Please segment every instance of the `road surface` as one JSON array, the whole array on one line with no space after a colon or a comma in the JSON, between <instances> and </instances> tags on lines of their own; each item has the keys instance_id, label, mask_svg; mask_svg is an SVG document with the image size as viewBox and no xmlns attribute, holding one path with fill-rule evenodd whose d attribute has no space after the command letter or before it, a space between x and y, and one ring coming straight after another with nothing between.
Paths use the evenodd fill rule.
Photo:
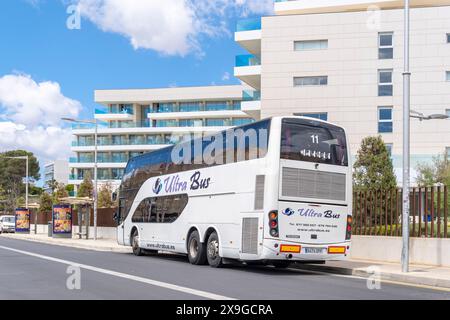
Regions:
<instances>
[{"instance_id":1,"label":"road surface","mask_svg":"<svg viewBox=\"0 0 450 320\"><path fill-rule=\"evenodd\" d=\"M326 274L321 274L293 269L279 270L268 267L257 267L235 266L218 269L214 269L208 266L191 266L185 257L170 255L136 257L131 254L92 251L3 238L0 235L0 299L158 299L162 300L237 299L260 300L291 299L431 299L450 299L450 292L441 291L409 286L382 283L380 290L368 290L366 279ZM76 266L68 271L80 270L80 290L68 290L67 282L72 289L76 282L73 273L67 273L68 267Z\"/></svg>"}]
</instances>

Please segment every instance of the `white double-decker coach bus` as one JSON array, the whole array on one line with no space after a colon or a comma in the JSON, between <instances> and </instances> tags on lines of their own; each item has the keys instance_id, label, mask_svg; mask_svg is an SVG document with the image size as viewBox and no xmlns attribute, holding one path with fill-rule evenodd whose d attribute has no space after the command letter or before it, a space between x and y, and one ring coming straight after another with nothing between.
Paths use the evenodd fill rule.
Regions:
<instances>
[{"instance_id":1,"label":"white double-decker coach bus","mask_svg":"<svg viewBox=\"0 0 450 320\"><path fill-rule=\"evenodd\" d=\"M118 196L119 208L116 214L119 245L132 246L135 255L165 251L187 254L190 262L197 265L207 263L213 267L219 267L228 261L237 260L249 263L256 262L285 268L293 261L320 261L345 259L350 249L352 217L352 174L348 144L344 129L327 122L303 117L275 117L251 124L227 130L211 136L187 141L131 159L127 165Z\"/></svg>"}]
</instances>

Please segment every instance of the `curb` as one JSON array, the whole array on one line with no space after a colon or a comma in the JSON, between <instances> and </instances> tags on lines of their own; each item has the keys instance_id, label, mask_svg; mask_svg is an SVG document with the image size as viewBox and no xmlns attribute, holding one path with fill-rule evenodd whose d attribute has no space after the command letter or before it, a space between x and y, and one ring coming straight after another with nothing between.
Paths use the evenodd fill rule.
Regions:
<instances>
[{"instance_id":1,"label":"curb","mask_svg":"<svg viewBox=\"0 0 450 320\"><path fill-rule=\"evenodd\" d=\"M400 283L416 285L446 289L450 289L450 279L434 278L424 277L412 275L406 275L394 273L385 272L381 271L380 276L381 280L391 281ZM310 265L294 265L293 267L300 270L321 272L340 275L355 276L367 279L373 275L373 273L367 271L367 268L356 268L336 267L332 266Z\"/></svg>"},{"instance_id":2,"label":"curb","mask_svg":"<svg viewBox=\"0 0 450 320\"><path fill-rule=\"evenodd\" d=\"M125 248L127 247L122 248L112 247L96 246L80 244L68 243L49 241L43 240L45 239L23 238L19 238L17 237L4 235L6 239L7 238L16 240L20 240L39 243L51 245L55 245L60 246L81 249L95 251L103 252L126 253L132 253L131 249Z\"/></svg>"}]
</instances>

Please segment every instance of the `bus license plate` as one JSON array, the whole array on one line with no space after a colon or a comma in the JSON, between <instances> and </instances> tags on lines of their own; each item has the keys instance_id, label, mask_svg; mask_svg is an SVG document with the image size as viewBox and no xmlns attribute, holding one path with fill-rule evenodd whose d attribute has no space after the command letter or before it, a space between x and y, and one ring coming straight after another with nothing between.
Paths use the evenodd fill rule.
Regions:
<instances>
[{"instance_id":1,"label":"bus license plate","mask_svg":"<svg viewBox=\"0 0 450 320\"><path fill-rule=\"evenodd\" d=\"M321 254L326 253L327 248L319 248L305 247L304 250L305 250L305 254Z\"/></svg>"}]
</instances>

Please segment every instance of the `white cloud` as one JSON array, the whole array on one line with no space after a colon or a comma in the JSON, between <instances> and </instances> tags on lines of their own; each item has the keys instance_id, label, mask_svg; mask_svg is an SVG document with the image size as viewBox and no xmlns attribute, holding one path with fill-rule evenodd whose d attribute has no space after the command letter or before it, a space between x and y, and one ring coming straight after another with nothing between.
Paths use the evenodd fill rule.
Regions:
<instances>
[{"instance_id":1,"label":"white cloud","mask_svg":"<svg viewBox=\"0 0 450 320\"><path fill-rule=\"evenodd\" d=\"M59 83L49 81L38 83L28 75L16 74L11 74L0 77L0 151L23 149L31 151L37 155L42 164L49 160L60 159L67 159L70 153L70 144L72 137L71 131L61 127L61 117L77 117L82 108L80 102L66 97L62 94Z\"/></svg>"},{"instance_id":2,"label":"white cloud","mask_svg":"<svg viewBox=\"0 0 450 320\"><path fill-rule=\"evenodd\" d=\"M65 116L72 117L76 117L82 108L81 104L77 101L66 97L61 93L61 89L58 83L49 81L38 83L33 80L29 75L17 74L11 74L0 77L0 110L3 111L1 117L3 120L8 119L12 120L16 123L32 126L43 125L45 126L54 125L60 122L60 118Z\"/></svg>"},{"instance_id":3,"label":"white cloud","mask_svg":"<svg viewBox=\"0 0 450 320\"><path fill-rule=\"evenodd\" d=\"M244 16L251 14L262 14L271 12L273 5L273 0L219 0L213 1L205 0L78 0L79 9L82 16L95 24L103 31L120 34L129 39L134 49L150 49L168 55L177 55L184 56L193 52L201 55L200 40L203 36L214 37L230 34L226 24L226 18L233 15Z\"/></svg>"},{"instance_id":4,"label":"white cloud","mask_svg":"<svg viewBox=\"0 0 450 320\"><path fill-rule=\"evenodd\" d=\"M0 151L4 151L20 149L26 150L32 152L37 156L41 163L42 166L45 162L58 159L68 159L70 152L70 143L72 139L71 131L58 127L45 127L41 126L35 127L28 127L21 125L17 125L12 122L7 121L5 122L0 122Z\"/></svg>"}]
</instances>

